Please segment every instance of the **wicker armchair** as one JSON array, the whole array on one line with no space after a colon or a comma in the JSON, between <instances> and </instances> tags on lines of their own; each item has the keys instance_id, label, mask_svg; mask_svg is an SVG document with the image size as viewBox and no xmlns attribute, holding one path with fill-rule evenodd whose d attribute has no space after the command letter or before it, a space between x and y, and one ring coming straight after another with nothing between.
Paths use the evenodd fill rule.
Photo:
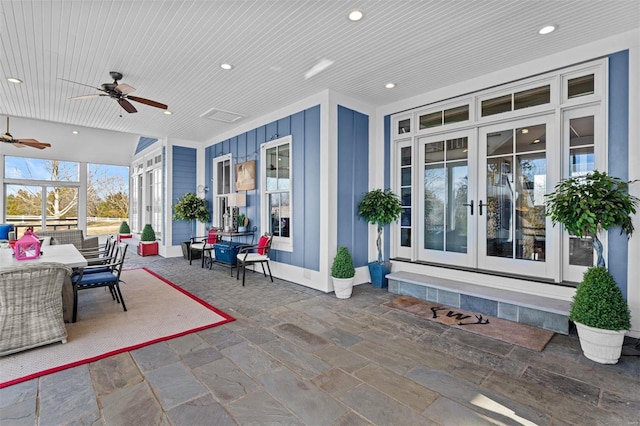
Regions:
<instances>
[{"instance_id":1,"label":"wicker armchair","mask_svg":"<svg viewBox=\"0 0 640 426\"><path fill-rule=\"evenodd\" d=\"M0 356L6 355L59 341L66 343L67 333L63 319L62 286L65 278L71 274L71 269L59 263L39 263L4 269L0 273Z\"/></svg>"}]
</instances>

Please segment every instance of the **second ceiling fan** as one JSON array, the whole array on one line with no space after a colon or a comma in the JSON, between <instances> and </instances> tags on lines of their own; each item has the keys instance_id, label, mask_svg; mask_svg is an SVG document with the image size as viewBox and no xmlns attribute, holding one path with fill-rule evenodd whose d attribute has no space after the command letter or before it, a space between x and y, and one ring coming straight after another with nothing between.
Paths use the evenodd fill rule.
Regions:
<instances>
[{"instance_id":1,"label":"second ceiling fan","mask_svg":"<svg viewBox=\"0 0 640 426\"><path fill-rule=\"evenodd\" d=\"M162 103L155 101L135 96L129 95L136 89L125 83L118 83L124 76L119 72L111 71L109 76L115 80L111 83L103 83L100 87L96 87L82 83L64 79L61 80L94 88L105 93L100 93L78 96L70 98L71 100L86 99L101 96L108 96L117 101L122 108L129 113L134 113L138 111L129 101L129 100L137 102L161 109L167 110L168 106Z\"/></svg>"}]
</instances>

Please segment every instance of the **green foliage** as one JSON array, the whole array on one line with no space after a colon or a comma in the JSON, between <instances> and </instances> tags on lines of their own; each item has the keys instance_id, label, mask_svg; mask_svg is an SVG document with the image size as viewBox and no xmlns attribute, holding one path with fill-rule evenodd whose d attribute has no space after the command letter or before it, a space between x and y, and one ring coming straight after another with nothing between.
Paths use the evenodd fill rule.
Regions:
<instances>
[{"instance_id":1,"label":"green foliage","mask_svg":"<svg viewBox=\"0 0 640 426\"><path fill-rule=\"evenodd\" d=\"M355 275L355 269L353 264L353 260L347 248L348 247L340 246L338 249L331 268L331 276L335 278L353 278Z\"/></svg>"},{"instance_id":2,"label":"green foliage","mask_svg":"<svg viewBox=\"0 0 640 426\"><path fill-rule=\"evenodd\" d=\"M550 216L554 224L559 223L563 224L568 232L577 236L596 236L599 230L606 230L617 226L621 226L621 231L631 237L634 229L630 215L635 214L638 199L628 193L628 184L618 178L609 176L605 173L596 170L584 176L565 179L558 183L551 194L546 195L547 216Z\"/></svg>"},{"instance_id":3,"label":"green foliage","mask_svg":"<svg viewBox=\"0 0 640 426\"><path fill-rule=\"evenodd\" d=\"M389 189L385 190L380 189L376 189L366 193L358 206L358 214L370 223L378 226L379 228L385 226L398 219L402 211L402 205L398 196Z\"/></svg>"},{"instance_id":4,"label":"green foliage","mask_svg":"<svg viewBox=\"0 0 640 426\"><path fill-rule=\"evenodd\" d=\"M194 193L187 193L173 206L174 214L173 218L176 220L186 220L188 221L197 220L204 223L208 222L210 218L206 200L200 198Z\"/></svg>"},{"instance_id":5,"label":"green foliage","mask_svg":"<svg viewBox=\"0 0 640 426\"><path fill-rule=\"evenodd\" d=\"M610 273L603 267L591 267L584 273L583 280L577 288L570 311L569 319L591 327L609 330L630 330L630 312L626 301Z\"/></svg>"},{"instance_id":6,"label":"green foliage","mask_svg":"<svg viewBox=\"0 0 640 426\"><path fill-rule=\"evenodd\" d=\"M383 262L381 239L383 227L398 219L403 210L401 202L398 196L389 189L384 190L380 189L375 189L366 193L358 205L358 215L365 219L368 223L377 225L378 234L376 243L378 254L378 264Z\"/></svg>"},{"instance_id":7,"label":"green foliage","mask_svg":"<svg viewBox=\"0 0 640 426\"><path fill-rule=\"evenodd\" d=\"M140 237L141 241L146 242L152 242L156 241L156 236L154 231L151 225L147 223L144 227Z\"/></svg>"},{"instance_id":8,"label":"green foliage","mask_svg":"<svg viewBox=\"0 0 640 426\"><path fill-rule=\"evenodd\" d=\"M245 214L240 213L237 217L237 223L239 227L241 227L245 226L244 223L246 216Z\"/></svg>"},{"instance_id":9,"label":"green foliage","mask_svg":"<svg viewBox=\"0 0 640 426\"><path fill-rule=\"evenodd\" d=\"M129 234L131 233L130 228L127 222L128 221L123 221L120 226L119 231L120 234Z\"/></svg>"}]
</instances>

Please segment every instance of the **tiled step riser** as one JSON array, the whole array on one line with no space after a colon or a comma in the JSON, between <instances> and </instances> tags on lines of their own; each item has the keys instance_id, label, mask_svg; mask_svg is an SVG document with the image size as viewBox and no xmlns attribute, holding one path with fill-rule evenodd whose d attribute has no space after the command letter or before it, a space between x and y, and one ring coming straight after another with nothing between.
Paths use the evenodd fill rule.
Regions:
<instances>
[{"instance_id":1,"label":"tiled step riser","mask_svg":"<svg viewBox=\"0 0 640 426\"><path fill-rule=\"evenodd\" d=\"M563 334L569 334L569 322L567 316L532 308L525 307L475 296L466 295L453 291L449 291L429 286L389 279L388 291L395 294L415 297L419 299L431 301L458 308L482 313L504 319L530 325Z\"/></svg>"}]
</instances>

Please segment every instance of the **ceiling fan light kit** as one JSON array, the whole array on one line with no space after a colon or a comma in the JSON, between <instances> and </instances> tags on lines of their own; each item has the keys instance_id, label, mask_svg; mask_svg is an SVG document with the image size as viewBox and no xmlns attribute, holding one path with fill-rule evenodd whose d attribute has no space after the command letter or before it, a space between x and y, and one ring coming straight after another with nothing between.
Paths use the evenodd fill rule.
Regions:
<instances>
[{"instance_id":1,"label":"ceiling fan light kit","mask_svg":"<svg viewBox=\"0 0 640 426\"><path fill-rule=\"evenodd\" d=\"M104 93L100 93L77 96L69 99L74 100L87 99L102 96L107 96L116 101L123 109L129 113L136 113L137 110L129 100L144 104L150 106L166 110L168 109L168 105L152 100L130 95L130 93L134 92L136 89L128 84L119 82L123 77L122 73L111 70L110 75L114 81L111 83L104 83L99 86L101 87L94 87L86 84L64 79L63 80L72 83L94 88Z\"/></svg>"}]
</instances>

